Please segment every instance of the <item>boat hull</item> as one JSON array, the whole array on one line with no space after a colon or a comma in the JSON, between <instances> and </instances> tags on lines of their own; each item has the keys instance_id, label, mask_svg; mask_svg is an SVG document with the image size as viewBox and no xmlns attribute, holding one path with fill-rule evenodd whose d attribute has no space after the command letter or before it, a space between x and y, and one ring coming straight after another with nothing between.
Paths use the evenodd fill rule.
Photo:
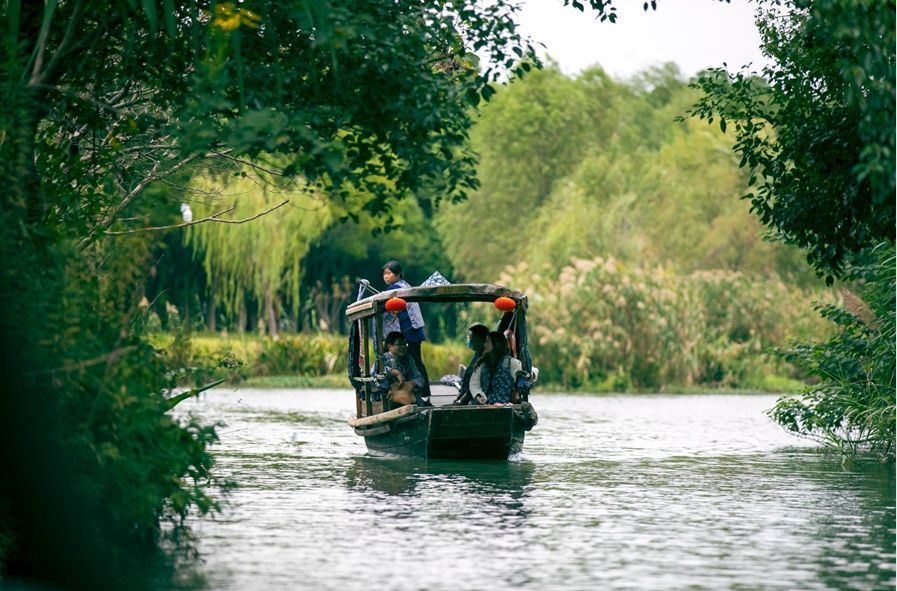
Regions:
<instances>
[{"instance_id":1,"label":"boat hull","mask_svg":"<svg viewBox=\"0 0 897 591\"><path fill-rule=\"evenodd\" d=\"M460 459L506 459L522 450L525 434L535 423L535 414L530 405L513 405L509 406L451 406L420 408L413 412L390 421L363 427L355 427L355 432L364 437L368 449L375 454L431 458Z\"/></svg>"}]
</instances>

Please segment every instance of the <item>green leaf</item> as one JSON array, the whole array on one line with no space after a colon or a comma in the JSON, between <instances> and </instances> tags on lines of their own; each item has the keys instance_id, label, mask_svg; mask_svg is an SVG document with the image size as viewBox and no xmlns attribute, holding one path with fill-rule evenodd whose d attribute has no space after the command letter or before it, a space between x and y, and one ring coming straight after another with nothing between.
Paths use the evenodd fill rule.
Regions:
<instances>
[{"instance_id":1,"label":"green leaf","mask_svg":"<svg viewBox=\"0 0 897 591\"><path fill-rule=\"evenodd\" d=\"M223 383L226 379L220 379L215 381L179 394L172 397L164 401L163 406L164 410L170 410L182 401L195 396L202 392L212 388Z\"/></svg>"}]
</instances>

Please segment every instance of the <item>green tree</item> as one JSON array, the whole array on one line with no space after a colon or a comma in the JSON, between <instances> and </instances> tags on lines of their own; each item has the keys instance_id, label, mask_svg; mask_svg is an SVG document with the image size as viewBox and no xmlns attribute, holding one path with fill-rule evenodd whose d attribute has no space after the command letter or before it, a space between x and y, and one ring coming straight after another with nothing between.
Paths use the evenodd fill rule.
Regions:
<instances>
[{"instance_id":1,"label":"green tree","mask_svg":"<svg viewBox=\"0 0 897 591\"><path fill-rule=\"evenodd\" d=\"M501 91L484 110L484 114L473 131L472 144L480 155L479 175L483 186L465 202L456 206L447 206L436 221L448 254L466 278L476 281L494 281L501 269L518 258L520 253L529 251L527 235L519 231L535 214L549 196L557 181L567 175L576 165L582 145L592 145L595 135L601 135L605 127L587 125L588 98L583 86L566 77L555 68L546 68Z\"/></svg>"},{"instance_id":2,"label":"green tree","mask_svg":"<svg viewBox=\"0 0 897 591\"><path fill-rule=\"evenodd\" d=\"M693 112L723 127L734 127L737 140L734 147L756 188L746 195L760 219L784 241L807 249L809 262L831 282L838 278L854 282L868 303L850 309L823 308L823 314L837 325L841 332L825 344L796 346L788 355L819 377L820 382L800 397L780 400L772 416L794 433L820 438L852 454L865 448L894 458L895 362L894 323L894 254L895 2L855 0L760 2L758 15L763 51L775 61L761 73L710 70L696 83L705 93Z\"/></svg>"},{"instance_id":3,"label":"green tree","mask_svg":"<svg viewBox=\"0 0 897 591\"><path fill-rule=\"evenodd\" d=\"M895 5L893 1L841 0L821 2L798 0L782 2L767 0L759 2L758 24L763 40L762 49L774 62L759 75L744 71L731 74L722 69L709 70L696 83L705 93L693 113L712 121L716 118L721 128L733 125L736 135L735 151L750 174L751 191L747 196L761 221L775 230L783 240L807 250L809 261L821 272L835 278L843 274L842 267L855 253L882 241L894 242L894 191Z\"/></svg>"},{"instance_id":4,"label":"green tree","mask_svg":"<svg viewBox=\"0 0 897 591\"><path fill-rule=\"evenodd\" d=\"M247 293L262 307L264 323L269 335L278 335L279 311L291 304L298 307L302 262L311 245L325 230L337 214L328 199L319 192L310 192L303 182L278 179L257 167L243 165L224 174L194 179L192 188L197 194L206 195L206 201L194 200L194 216L206 217L218 214L222 207L231 209L243 224L204 223L187 228L184 239L194 246L196 254L201 257L210 288L210 302L221 302L226 313L232 317L246 306ZM260 213L265 214L257 219L249 219ZM214 313L214 304L209 311Z\"/></svg>"},{"instance_id":5,"label":"green tree","mask_svg":"<svg viewBox=\"0 0 897 591\"><path fill-rule=\"evenodd\" d=\"M688 86L676 67L670 64L643 71L628 81L616 82L596 66L572 80L556 71L544 71L503 88L485 109L471 136L481 157L479 175L483 186L464 203L443 207L436 218L452 264L467 276L489 278L509 264L523 259L537 266L565 264L572 257L612 256L638 264L673 264L685 272L702 269L729 269L759 275L774 272L808 286L814 282L812 273L794 261L800 257L797 249L762 240L762 226L748 215L747 206L737 199L747 188L747 179L731 150L732 136L691 121L676 121L700 95Z\"/></svg>"},{"instance_id":6,"label":"green tree","mask_svg":"<svg viewBox=\"0 0 897 591\"><path fill-rule=\"evenodd\" d=\"M356 278L368 279L376 289L383 289L381 270L386 261L394 259L403 263L406 279L413 285L421 284L433 271L438 271L451 281L455 281L454 270L446 255L432 220L415 199L405 199L395 205L393 211L394 219L399 228L393 231L376 233L377 221L369 216L363 216L358 223L336 223L330 226L315 243L303 263L302 284L303 296L302 325L310 329L335 331L346 330L343 312L346 304L357 296ZM454 337L455 305L422 305L428 340L438 341L447 336Z\"/></svg>"}]
</instances>

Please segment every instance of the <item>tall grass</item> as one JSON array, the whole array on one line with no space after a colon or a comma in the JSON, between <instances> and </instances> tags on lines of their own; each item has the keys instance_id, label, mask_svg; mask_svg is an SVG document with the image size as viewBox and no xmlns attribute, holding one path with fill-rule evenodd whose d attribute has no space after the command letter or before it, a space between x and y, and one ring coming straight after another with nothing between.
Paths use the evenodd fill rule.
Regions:
<instances>
[{"instance_id":1,"label":"tall grass","mask_svg":"<svg viewBox=\"0 0 897 591\"><path fill-rule=\"evenodd\" d=\"M830 333L826 321L812 311L811 300L820 297L833 304L835 297L829 292L809 292L786 284L776 276L752 277L734 271L703 271L682 275L667 267L630 267L612 257L571 260L571 264L559 269L530 269L526 264L510 269L500 281L524 290L529 296L530 353L541 372L541 381L568 390L620 391L719 388L769 390L793 384L806 374L775 354L773 350L796 340L825 337ZM347 363L345 337L325 334L298 334L275 339L250 335L223 336L195 335L185 365L229 367L231 381L269 376L321 376L342 373ZM441 344L426 343L422 350L432 379L457 371L458 364L467 362L471 353L460 341ZM466 309L461 311L461 323L474 319Z\"/></svg>"},{"instance_id":2,"label":"tall grass","mask_svg":"<svg viewBox=\"0 0 897 591\"><path fill-rule=\"evenodd\" d=\"M824 293L810 293L786 284L776 277L750 277L734 271L704 271L683 275L667 267L631 267L612 257L588 259L571 258L571 264L558 269L531 269L525 264L509 269L499 281L525 290L530 298L530 349L545 378L568 388L660 390L684 386L751 388L767 383L770 375L799 377L799 372L773 355L773 348L787 344L790 339L827 334L826 324L813 313L809 304L814 297L832 297Z\"/></svg>"}]
</instances>

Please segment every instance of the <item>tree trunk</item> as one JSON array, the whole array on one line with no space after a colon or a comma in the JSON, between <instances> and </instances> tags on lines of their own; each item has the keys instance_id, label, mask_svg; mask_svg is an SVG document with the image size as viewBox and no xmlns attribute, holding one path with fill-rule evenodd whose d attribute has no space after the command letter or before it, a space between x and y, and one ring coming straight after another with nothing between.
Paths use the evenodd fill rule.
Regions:
<instances>
[{"instance_id":1,"label":"tree trunk","mask_svg":"<svg viewBox=\"0 0 897 591\"><path fill-rule=\"evenodd\" d=\"M35 139L39 117L37 103L40 99L37 93L30 89L19 87L4 108L7 112L2 121L3 131L7 137L0 145L0 159L4 164L4 177L18 180L7 185L3 195L3 206L9 211L24 211L24 221L30 226L37 224L42 217L39 177L35 168Z\"/></svg>"},{"instance_id":2,"label":"tree trunk","mask_svg":"<svg viewBox=\"0 0 897 591\"><path fill-rule=\"evenodd\" d=\"M242 334L246 331L248 316L246 302L242 301L239 309L237 323L237 332Z\"/></svg>"},{"instance_id":3,"label":"tree trunk","mask_svg":"<svg viewBox=\"0 0 897 591\"><path fill-rule=\"evenodd\" d=\"M188 278L187 287L184 297L181 317L182 319L182 330L189 335L192 331L192 324L190 310L190 297L192 290L192 283Z\"/></svg>"},{"instance_id":4,"label":"tree trunk","mask_svg":"<svg viewBox=\"0 0 897 591\"><path fill-rule=\"evenodd\" d=\"M207 323L208 331L212 333L216 332L216 312L217 314L216 305L216 299L214 293L209 294L208 307L208 314Z\"/></svg>"},{"instance_id":5,"label":"tree trunk","mask_svg":"<svg viewBox=\"0 0 897 591\"><path fill-rule=\"evenodd\" d=\"M216 316L217 312L216 307L216 301L215 288L216 282L215 275L210 276L210 284L208 292L207 325L208 331L212 333L216 332Z\"/></svg>"},{"instance_id":6,"label":"tree trunk","mask_svg":"<svg viewBox=\"0 0 897 591\"><path fill-rule=\"evenodd\" d=\"M274 295L270 289L266 289L265 300L265 312L267 320L268 334L272 337L277 337L278 335L277 319L274 299Z\"/></svg>"}]
</instances>

